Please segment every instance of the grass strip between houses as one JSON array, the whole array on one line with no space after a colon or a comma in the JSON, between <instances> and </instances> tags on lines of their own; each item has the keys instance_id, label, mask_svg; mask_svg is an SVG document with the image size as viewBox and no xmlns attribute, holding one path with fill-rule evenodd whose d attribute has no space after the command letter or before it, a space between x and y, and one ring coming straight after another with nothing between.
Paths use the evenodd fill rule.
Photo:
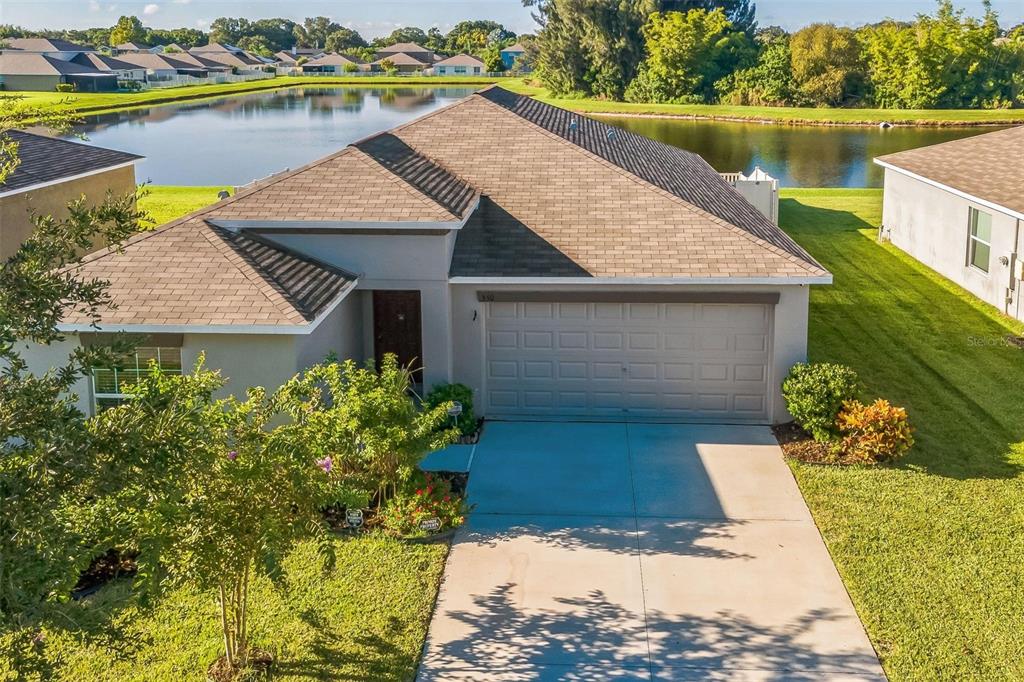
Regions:
<instances>
[{"instance_id":1,"label":"grass strip between houses","mask_svg":"<svg viewBox=\"0 0 1024 682\"><path fill-rule=\"evenodd\" d=\"M881 190L783 190L780 211L780 225L834 273L834 285L811 288L809 359L852 365L866 385L867 397L883 396L908 409L917 442L907 457L895 466L852 468L790 463L801 489L891 680L985 679L1024 679L1024 628L1020 628L1024 600L1024 442L1024 403L1019 398L1024 379L1024 351L1005 343L1006 335L1023 333L1024 328L895 248L875 241L881 217Z\"/></svg>"},{"instance_id":2,"label":"grass strip between houses","mask_svg":"<svg viewBox=\"0 0 1024 682\"><path fill-rule=\"evenodd\" d=\"M550 104L582 113L634 116L675 117L807 125L876 125L882 122L906 125L950 126L990 125L1024 123L1024 109L914 110L790 107L740 106L714 104L647 104L620 102L591 98L555 97L529 79L505 77L379 76L347 77L343 76L303 77L281 76L273 79L213 85L201 85L151 90L137 93L98 93L4 92L25 97L24 102L64 107L80 114L96 114L185 101L254 93L293 87L422 87L445 86L482 87L494 83L512 91L532 96Z\"/></svg>"}]
</instances>

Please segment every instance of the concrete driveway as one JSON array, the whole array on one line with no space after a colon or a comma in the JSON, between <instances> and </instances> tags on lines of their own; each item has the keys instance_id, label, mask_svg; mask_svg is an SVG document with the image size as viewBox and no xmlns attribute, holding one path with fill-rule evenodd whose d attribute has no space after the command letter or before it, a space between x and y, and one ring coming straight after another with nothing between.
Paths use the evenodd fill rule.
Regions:
<instances>
[{"instance_id":1,"label":"concrete driveway","mask_svg":"<svg viewBox=\"0 0 1024 682\"><path fill-rule=\"evenodd\" d=\"M419 679L429 679L864 680L885 679L869 641L777 445L767 427L575 423L496 423L490 423L473 455L469 494L477 509L455 539L429 632Z\"/></svg>"}]
</instances>

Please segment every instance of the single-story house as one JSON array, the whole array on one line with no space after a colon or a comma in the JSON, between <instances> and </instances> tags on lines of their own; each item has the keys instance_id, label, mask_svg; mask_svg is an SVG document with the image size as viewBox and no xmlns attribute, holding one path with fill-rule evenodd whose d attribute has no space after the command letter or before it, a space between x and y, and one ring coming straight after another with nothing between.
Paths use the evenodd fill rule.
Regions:
<instances>
[{"instance_id":1,"label":"single-story house","mask_svg":"<svg viewBox=\"0 0 1024 682\"><path fill-rule=\"evenodd\" d=\"M329 53L311 60L303 64L301 68L304 73L344 73L347 65L352 65L358 70L365 70L368 68L362 61L355 57L336 53Z\"/></svg>"},{"instance_id":2,"label":"single-story house","mask_svg":"<svg viewBox=\"0 0 1024 682\"><path fill-rule=\"evenodd\" d=\"M59 60L68 61L80 53L87 52L95 52L94 48L81 45L60 39L42 38L6 38L2 40L3 46L0 52L14 52L38 54L43 54Z\"/></svg>"},{"instance_id":3,"label":"single-story house","mask_svg":"<svg viewBox=\"0 0 1024 682\"><path fill-rule=\"evenodd\" d=\"M104 199L108 191L120 197L134 191L136 186L135 162L142 157L123 152L20 131L11 131L7 134L17 143L20 163L4 184L0 184L0 262L9 258L32 232L31 212L41 215L66 216L69 203L83 196L90 202L98 203Z\"/></svg>"},{"instance_id":4,"label":"single-story house","mask_svg":"<svg viewBox=\"0 0 1024 682\"><path fill-rule=\"evenodd\" d=\"M378 62L383 59L403 54L422 64L429 66L442 59L441 57L432 51L415 43L396 43L380 49L375 54L375 58Z\"/></svg>"},{"instance_id":5,"label":"single-story house","mask_svg":"<svg viewBox=\"0 0 1024 682\"><path fill-rule=\"evenodd\" d=\"M237 46L213 42L206 45L195 47L189 50L191 54L229 66L238 68L242 70L251 70L262 66L267 63Z\"/></svg>"},{"instance_id":6,"label":"single-story house","mask_svg":"<svg viewBox=\"0 0 1024 682\"><path fill-rule=\"evenodd\" d=\"M910 255L1010 316L1024 320L1024 256L1020 253L1024 247L1024 130L1021 126L879 157L874 162L885 169L881 236Z\"/></svg>"},{"instance_id":7,"label":"single-story house","mask_svg":"<svg viewBox=\"0 0 1024 682\"><path fill-rule=\"evenodd\" d=\"M111 51L114 56L121 54L132 53L145 53L158 54L164 52L165 46L161 45L149 46L134 42L127 42L112 47Z\"/></svg>"},{"instance_id":8,"label":"single-story house","mask_svg":"<svg viewBox=\"0 0 1024 682\"><path fill-rule=\"evenodd\" d=\"M227 391L241 393L248 385L274 386L330 354L363 361L391 353L416 368L425 387L444 381L464 382L474 390L476 408L489 418L575 418L768 423L788 418L778 386L792 365L806 356L809 285L831 283L831 274L737 193L698 155L493 86L385 133L376 134L297 170L280 175L130 241L121 250L92 253L78 269L82 277L107 279L115 309L105 310L98 328L74 313L60 324L68 339L52 347L31 347L31 367L45 369L73 348L121 330L147 335L138 362L155 357L169 372L191 367L200 353L231 380ZM118 376L102 372L75 387L82 409L94 409L122 398Z\"/></svg>"},{"instance_id":9,"label":"single-story house","mask_svg":"<svg viewBox=\"0 0 1024 682\"><path fill-rule=\"evenodd\" d=\"M101 71L92 67L40 53L13 51L4 51L0 56L0 86L6 91L53 91L61 84L72 84L78 91L87 92L115 91L118 87L116 75L108 71Z\"/></svg>"},{"instance_id":10,"label":"single-story house","mask_svg":"<svg viewBox=\"0 0 1024 682\"><path fill-rule=\"evenodd\" d=\"M510 69L514 68L516 64L516 60L520 58L526 51L524 46L520 43L515 43L515 44L502 49L500 52L500 56L506 69Z\"/></svg>"},{"instance_id":11,"label":"single-story house","mask_svg":"<svg viewBox=\"0 0 1024 682\"><path fill-rule=\"evenodd\" d=\"M95 52L85 52L77 55L70 62L90 67L100 71L112 73L121 81L132 81L145 82L147 74L145 68L122 60Z\"/></svg>"},{"instance_id":12,"label":"single-story house","mask_svg":"<svg viewBox=\"0 0 1024 682\"><path fill-rule=\"evenodd\" d=\"M186 55L170 54L155 54L144 52L121 54L118 59L146 70L147 80L163 80L172 79L179 75L203 78L208 77L210 72L207 68L194 60L186 61L181 58Z\"/></svg>"},{"instance_id":13,"label":"single-story house","mask_svg":"<svg viewBox=\"0 0 1024 682\"><path fill-rule=\"evenodd\" d=\"M299 59L305 56L307 60L317 59L324 56L327 52L320 48L313 48L294 46L288 50L282 50L274 54L274 58L277 63L283 66L294 66Z\"/></svg>"},{"instance_id":14,"label":"single-story house","mask_svg":"<svg viewBox=\"0 0 1024 682\"><path fill-rule=\"evenodd\" d=\"M485 72L485 64L480 60L470 55L460 54L442 60L435 63L433 67L433 71L434 75L444 76L449 75L478 75Z\"/></svg>"},{"instance_id":15,"label":"single-story house","mask_svg":"<svg viewBox=\"0 0 1024 682\"><path fill-rule=\"evenodd\" d=\"M430 67L432 62L428 63L410 55L405 53L398 53L386 56L375 61L370 64L370 70L375 71L385 71L384 62L389 61L399 73L419 73Z\"/></svg>"}]
</instances>

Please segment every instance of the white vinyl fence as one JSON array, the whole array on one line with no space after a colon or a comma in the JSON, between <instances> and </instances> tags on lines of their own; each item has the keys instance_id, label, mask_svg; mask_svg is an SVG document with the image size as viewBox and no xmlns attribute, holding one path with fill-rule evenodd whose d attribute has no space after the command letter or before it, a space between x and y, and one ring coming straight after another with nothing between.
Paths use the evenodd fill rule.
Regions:
<instances>
[{"instance_id":1,"label":"white vinyl fence","mask_svg":"<svg viewBox=\"0 0 1024 682\"><path fill-rule=\"evenodd\" d=\"M211 74L207 77L197 77L178 74L171 77L151 78L141 86L143 90L179 87L186 86L231 83L270 79L275 77L275 73L267 73L259 71L237 74Z\"/></svg>"}]
</instances>

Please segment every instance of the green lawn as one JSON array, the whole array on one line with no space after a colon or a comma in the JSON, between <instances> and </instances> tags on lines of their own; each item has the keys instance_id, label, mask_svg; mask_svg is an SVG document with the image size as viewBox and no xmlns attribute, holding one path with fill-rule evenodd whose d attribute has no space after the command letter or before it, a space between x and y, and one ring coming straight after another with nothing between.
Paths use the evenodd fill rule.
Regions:
<instances>
[{"instance_id":1,"label":"green lawn","mask_svg":"<svg viewBox=\"0 0 1024 682\"><path fill-rule=\"evenodd\" d=\"M835 284L811 289L810 359L845 363L858 370L870 397L882 396L907 407L918 444L899 465L870 469L792 464L794 473L887 671L893 680L1024 679L1024 405L1019 396L1024 380L1024 351L1001 344L1003 336L1024 329L894 248L875 243L875 230L880 221L881 193L877 190L784 190L780 212L782 226L834 273Z\"/></svg>"},{"instance_id":2,"label":"green lawn","mask_svg":"<svg viewBox=\"0 0 1024 682\"><path fill-rule=\"evenodd\" d=\"M287 87L318 85L323 86L397 86L484 85L498 83L510 90L529 95L563 108L584 113L603 113L619 115L679 116L728 120L748 120L800 124L876 124L882 121L908 124L937 125L1007 124L1024 122L1024 110L907 110L732 106L720 105L636 104L597 99L552 97L543 88L521 78L442 77L280 77L268 80L216 85L205 85L153 90L139 93L86 93L14 92L4 93L24 96L26 102L69 107L81 113L93 114L192 99L212 98Z\"/></svg>"},{"instance_id":3,"label":"green lawn","mask_svg":"<svg viewBox=\"0 0 1024 682\"><path fill-rule=\"evenodd\" d=\"M218 201L218 192L222 190L232 191L230 187L210 186L169 186L151 185L146 187L147 194L139 200L139 208L148 213L153 222L154 227L158 226Z\"/></svg>"},{"instance_id":4,"label":"green lawn","mask_svg":"<svg viewBox=\"0 0 1024 682\"><path fill-rule=\"evenodd\" d=\"M318 680L410 680L418 661L447 552L446 545L409 545L390 539L367 537L336 541L339 565L327 576L309 569L316 557L313 545L302 546L285 562L290 582L288 590L277 590L264 580L258 580L250 597L251 643L274 654L273 679L279 681ZM120 579L80 602L63 605L59 613L42 625L45 658L33 657L34 667L22 666L27 679L68 681L169 682L205 679L206 668L221 654L218 612L213 595L178 589L164 595L148 610L131 600L130 581ZM20 679L4 669L6 656L0 656L0 679ZM0 632L0 651L5 649L4 635Z\"/></svg>"}]
</instances>

